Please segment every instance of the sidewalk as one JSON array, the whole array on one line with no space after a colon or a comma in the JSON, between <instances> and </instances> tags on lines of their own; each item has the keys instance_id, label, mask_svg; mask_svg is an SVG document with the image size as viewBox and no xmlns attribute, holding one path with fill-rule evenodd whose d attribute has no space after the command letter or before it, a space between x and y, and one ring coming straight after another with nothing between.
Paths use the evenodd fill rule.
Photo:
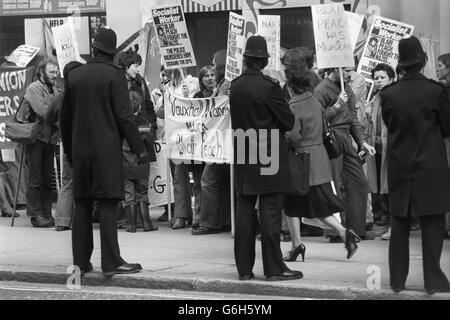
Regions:
<instances>
[{"instance_id":1,"label":"sidewalk","mask_svg":"<svg viewBox=\"0 0 450 320\"><path fill-rule=\"evenodd\" d=\"M342 243L331 244L323 237L302 238L307 248L304 262L290 262L286 264L292 269L302 271L305 277L300 280L276 282L265 282L262 269L261 242L256 242L256 260L254 271L257 279L250 281L239 281L234 261L233 240L230 233L198 236L192 236L190 228L175 230L169 228L168 222L159 223L155 220L163 212L159 209L151 211L152 218L159 227L158 231L145 233L140 229L135 235L119 229L119 239L122 255L126 261L142 263L143 272L131 275L117 275L108 280L101 275L98 225L94 225L94 241L95 245L92 260L95 272L86 275L83 285L100 285L158 289L171 289L297 297L319 299L443 299L450 300L450 294L437 294L430 296L423 291L423 281L420 232L412 232L410 243L410 270L407 282L407 291L395 295L389 288L388 255L389 241L376 240L360 242L358 251L351 260L346 260L346 251ZM0 280L65 284L68 277L66 270L72 264L71 247L71 231L57 232L52 229L32 228L29 219L25 215L24 211L20 211L21 216L16 218L15 227L10 227L11 218L0 218ZM441 262L444 272L450 277L450 241L446 239ZM381 289L368 289L367 283L370 276L380 271ZM290 248L290 243L281 242L283 253Z\"/></svg>"}]
</instances>

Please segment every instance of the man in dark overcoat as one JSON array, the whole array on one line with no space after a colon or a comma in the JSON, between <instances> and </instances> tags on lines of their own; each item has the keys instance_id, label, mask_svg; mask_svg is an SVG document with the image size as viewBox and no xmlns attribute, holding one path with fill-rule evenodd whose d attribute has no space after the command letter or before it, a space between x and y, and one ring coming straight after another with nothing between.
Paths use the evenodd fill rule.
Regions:
<instances>
[{"instance_id":1,"label":"man in dark overcoat","mask_svg":"<svg viewBox=\"0 0 450 320\"><path fill-rule=\"evenodd\" d=\"M131 111L129 96L124 70L116 66L112 63L116 48L117 39L114 30L101 27L95 36L93 44L94 56L87 64L72 70L66 82L65 94L60 115L60 122L64 151L73 168L73 180L75 207L72 236L73 255L74 265L78 266L82 272L89 272L92 268L90 261L93 248L92 217L93 202L97 201L100 212L101 266L104 274L108 276L118 273L134 273L142 269L140 265L127 263L121 258L117 235L117 203L124 198L124 179L122 163L122 140L126 139L132 151L139 156L141 163L148 161L148 154L143 145Z\"/></svg>"},{"instance_id":2,"label":"man in dark overcoat","mask_svg":"<svg viewBox=\"0 0 450 320\"><path fill-rule=\"evenodd\" d=\"M445 213L450 211L450 172L447 164L446 151L443 138L450 136L450 102L444 86L421 75L427 59L418 38L413 37L399 41L399 64L406 73L400 81L384 89L381 93L383 119L388 129L388 177L389 197L392 219L389 252L390 284L394 291L404 290L409 266L409 225L412 217L420 217L422 229L422 248L425 289L430 293L450 290L450 286L447 278L440 268L440 259L443 247L443 240L445 228Z\"/></svg>"},{"instance_id":3,"label":"man in dark overcoat","mask_svg":"<svg viewBox=\"0 0 450 320\"><path fill-rule=\"evenodd\" d=\"M235 135L235 181L237 200L235 241L234 245L235 259L240 280L251 280L254 276L252 271L255 259L255 239L257 223L257 214L254 206L259 206L259 219L261 230L262 253L265 278L270 281L300 279L303 275L298 271L292 271L284 264L280 247L281 213L283 193L288 191L289 175L287 161L287 147L284 137L284 132L291 130L294 124L294 117L289 108L284 97L279 84L276 80L264 75L261 71L268 63L267 43L262 36L253 36L248 39L244 56L244 62L246 69L241 76L234 80L231 85L230 102L232 125ZM270 164L262 158L270 153L271 160ZM267 170L270 166L275 166L275 171ZM244 138L244 134L248 136L248 140ZM241 146L245 143L245 149Z\"/></svg>"}]
</instances>

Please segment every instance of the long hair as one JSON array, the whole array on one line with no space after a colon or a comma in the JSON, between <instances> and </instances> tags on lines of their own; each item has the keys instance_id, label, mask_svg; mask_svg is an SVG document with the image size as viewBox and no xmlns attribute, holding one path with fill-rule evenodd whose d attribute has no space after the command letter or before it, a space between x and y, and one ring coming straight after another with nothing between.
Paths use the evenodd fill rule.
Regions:
<instances>
[{"instance_id":1,"label":"long hair","mask_svg":"<svg viewBox=\"0 0 450 320\"><path fill-rule=\"evenodd\" d=\"M181 85L182 81L182 76L186 76L186 72L185 72L184 68L179 68L175 69L172 69L171 84L174 88L176 88Z\"/></svg>"},{"instance_id":2,"label":"long hair","mask_svg":"<svg viewBox=\"0 0 450 320\"><path fill-rule=\"evenodd\" d=\"M448 54L444 54L438 57L438 61L442 62L446 67L448 69L450 69L450 53L446 53Z\"/></svg>"},{"instance_id":3,"label":"long hair","mask_svg":"<svg viewBox=\"0 0 450 320\"><path fill-rule=\"evenodd\" d=\"M140 65L142 62L142 58L137 52L129 50L129 51L124 52L120 52L116 57L117 61L117 64L121 67L126 70L133 64L135 64Z\"/></svg>"},{"instance_id":4,"label":"long hair","mask_svg":"<svg viewBox=\"0 0 450 320\"><path fill-rule=\"evenodd\" d=\"M216 84L219 84L225 76L226 59L227 55L227 50L223 49L218 51L214 54L213 61L213 62L215 66L215 76Z\"/></svg>"},{"instance_id":5,"label":"long hair","mask_svg":"<svg viewBox=\"0 0 450 320\"><path fill-rule=\"evenodd\" d=\"M41 76L45 74L46 68L47 65L52 64L56 66L58 66L58 65L57 61L52 58L48 57L45 57L39 64L36 71L36 75L37 79L41 79Z\"/></svg>"},{"instance_id":6,"label":"long hair","mask_svg":"<svg viewBox=\"0 0 450 320\"><path fill-rule=\"evenodd\" d=\"M203 79L208 72L210 72L214 73L214 68L211 66L206 66L202 67L199 73L199 83L200 91L203 92L206 88L203 82Z\"/></svg>"},{"instance_id":7,"label":"long hair","mask_svg":"<svg viewBox=\"0 0 450 320\"><path fill-rule=\"evenodd\" d=\"M311 84L310 86L312 75L308 68L304 53L297 49L289 49L286 53L283 59L283 63L285 67L285 73L288 87L296 94L301 94L307 91L312 91Z\"/></svg>"}]
</instances>

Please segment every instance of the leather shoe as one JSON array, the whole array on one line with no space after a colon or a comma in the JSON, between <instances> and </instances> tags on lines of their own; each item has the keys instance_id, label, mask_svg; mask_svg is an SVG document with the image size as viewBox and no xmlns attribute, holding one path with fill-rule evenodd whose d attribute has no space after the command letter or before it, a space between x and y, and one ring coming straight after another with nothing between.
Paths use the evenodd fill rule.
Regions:
<instances>
[{"instance_id":1,"label":"leather shoe","mask_svg":"<svg viewBox=\"0 0 450 320\"><path fill-rule=\"evenodd\" d=\"M7 212L1 211L1 216L4 217L12 217L13 212L11 211L12 212ZM15 217L19 217L20 216L19 213L15 212Z\"/></svg>"},{"instance_id":2,"label":"leather shoe","mask_svg":"<svg viewBox=\"0 0 450 320\"><path fill-rule=\"evenodd\" d=\"M177 229L182 229L186 227L186 218L181 218L177 217L177 219L176 217L172 226L172 229L176 230Z\"/></svg>"},{"instance_id":3,"label":"leather shoe","mask_svg":"<svg viewBox=\"0 0 450 320\"><path fill-rule=\"evenodd\" d=\"M53 218L52 220L42 216L31 217L31 225L32 223L33 227L42 228L47 228L54 227L55 225Z\"/></svg>"},{"instance_id":4,"label":"leather shoe","mask_svg":"<svg viewBox=\"0 0 450 320\"><path fill-rule=\"evenodd\" d=\"M192 235L204 235L213 234L217 234L221 232L220 229L215 229L203 227L200 226L200 227L193 229L192 230Z\"/></svg>"},{"instance_id":5,"label":"leather shoe","mask_svg":"<svg viewBox=\"0 0 450 320\"><path fill-rule=\"evenodd\" d=\"M394 291L392 292L399 293L404 290L405 290L405 287L403 286L399 287L392 287L390 288Z\"/></svg>"},{"instance_id":6,"label":"leather shoe","mask_svg":"<svg viewBox=\"0 0 450 320\"><path fill-rule=\"evenodd\" d=\"M239 280L244 281L246 281L254 279L255 276L253 272L248 273L250 274L239 274Z\"/></svg>"},{"instance_id":7,"label":"leather shoe","mask_svg":"<svg viewBox=\"0 0 450 320\"><path fill-rule=\"evenodd\" d=\"M303 278L303 273L300 271L287 270L282 273L283 274L278 275L268 276L266 277L266 281L282 281L299 279Z\"/></svg>"},{"instance_id":8,"label":"leather shoe","mask_svg":"<svg viewBox=\"0 0 450 320\"><path fill-rule=\"evenodd\" d=\"M103 273L104 276L112 276L115 274L127 274L136 273L142 270L142 266L139 264L124 263L124 264L110 271L104 272Z\"/></svg>"},{"instance_id":9,"label":"leather shoe","mask_svg":"<svg viewBox=\"0 0 450 320\"><path fill-rule=\"evenodd\" d=\"M81 268L80 267L81 275L82 276L84 276L85 273L93 272L93 266L91 262L89 262L87 267L85 269Z\"/></svg>"}]
</instances>

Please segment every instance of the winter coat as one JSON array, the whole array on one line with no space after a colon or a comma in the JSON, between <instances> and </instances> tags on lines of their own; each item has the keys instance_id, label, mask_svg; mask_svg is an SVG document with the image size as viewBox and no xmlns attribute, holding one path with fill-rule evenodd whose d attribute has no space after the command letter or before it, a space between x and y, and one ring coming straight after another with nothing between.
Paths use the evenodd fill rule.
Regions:
<instances>
[{"instance_id":1,"label":"winter coat","mask_svg":"<svg viewBox=\"0 0 450 320\"><path fill-rule=\"evenodd\" d=\"M241 133L250 135L250 139L245 139L245 150L236 143L234 147L235 161L235 189L237 194L250 195L288 192L292 190L288 184L289 178L287 155L287 145L283 134L294 127L294 116L290 110L284 97L278 82L259 71L249 68L242 75L231 82L230 105L232 124L236 136L242 128ZM261 146L260 136L261 130L265 130L267 139L261 138L267 150L262 154L266 157L271 148L271 135L276 132L279 134L275 142L275 154L271 155L272 161L266 165L259 155ZM276 172L265 172L260 170L276 166L278 161L278 167ZM242 136L236 140L244 145ZM256 157L256 163L249 161Z\"/></svg>"},{"instance_id":2,"label":"winter coat","mask_svg":"<svg viewBox=\"0 0 450 320\"><path fill-rule=\"evenodd\" d=\"M376 161L375 157L368 157L366 161L367 165L367 179L369 191L371 193L388 194L387 171L387 128L383 120L384 119L380 119L381 131L381 142L382 146L381 157L380 184L380 188L378 188L378 174L376 165ZM381 108L380 94L377 94L371 103L372 107L371 109L371 113L369 116L369 121L368 144L372 146L375 146L378 113Z\"/></svg>"},{"instance_id":3,"label":"winter coat","mask_svg":"<svg viewBox=\"0 0 450 320\"><path fill-rule=\"evenodd\" d=\"M70 77L66 83L64 99L60 115L60 122L64 151L73 167L74 199L111 199L122 200L124 196L124 178L122 164L122 141L125 137L135 155L145 151L144 147L130 108L130 100L124 70L117 67L105 58L98 56L89 61L86 65L77 68L71 71Z\"/></svg>"},{"instance_id":4,"label":"winter coat","mask_svg":"<svg viewBox=\"0 0 450 320\"><path fill-rule=\"evenodd\" d=\"M329 158L323 143L322 132L323 128L322 106L310 91L302 94L294 96L289 102L289 106L295 117L295 124L293 130L286 133L289 147L294 147L297 153L308 152L310 156L309 186L315 186L327 183L332 180L331 166Z\"/></svg>"},{"instance_id":5,"label":"winter coat","mask_svg":"<svg viewBox=\"0 0 450 320\"><path fill-rule=\"evenodd\" d=\"M450 211L450 171L447 164L446 152L443 138L450 137L450 101L445 87L437 82L428 79L421 74L406 74L403 79L392 85L384 88L381 92L382 117L388 129L388 147L387 154L388 166L387 171L389 191L390 210L392 215L398 217L407 217L410 210L411 216L439 215Z\"/></svg>"}]
</instances>

